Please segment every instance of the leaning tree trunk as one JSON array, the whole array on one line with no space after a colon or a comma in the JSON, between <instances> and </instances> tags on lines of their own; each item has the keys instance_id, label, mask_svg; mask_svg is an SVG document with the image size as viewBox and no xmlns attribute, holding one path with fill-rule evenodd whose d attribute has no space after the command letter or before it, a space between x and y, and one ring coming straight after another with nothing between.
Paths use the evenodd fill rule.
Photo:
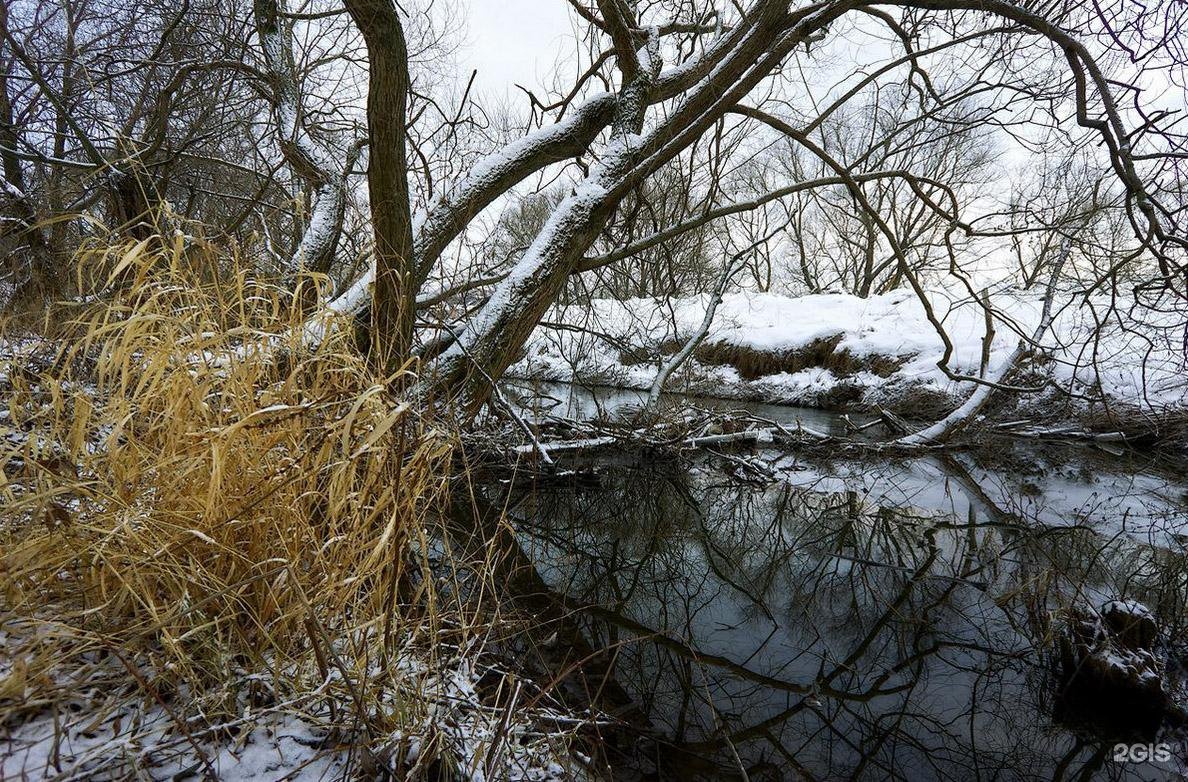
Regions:
<instances>
[{"instance_id":1,"label":"leaning tree trunk","mask_svg":"<svg viewBox=\"0 0 1188 782\"><path fill-rule=\"evenodd\" d=\"M366 42L369 59L369 86L367 111L370 151L368 174L370 209L374 237L375 279L372 312L371 359L375 367L390 371L404 362L411 350L415 317L415 283L412 230L405 151L405 122L409 76L406 46L402 26L393 0L346 0L346 6Z\"/></svg>"},{"instance_id":2,"label":"leaning tree trunk","mask_svg":"<svg viewBox=\"0 0 1188 782\"><path fill-rule=\"evenodd\" d=\"M310 185L313 196L309 222L284 272L288 277L295 277L304 270L329 274L338 248L346 206L348 178L361 152L361 142L348 143L343 139L336 139L333 143L317 139L307 131L297 70L292 49L292 32L285 21L286 8L283 0L253 0L253 18L271 93L270 98L277 126L277 141L284 158L296 175Z\"/></svg>"},{"instance_id":3,"label":"leaning tree trunk","mask_svg":"<svg viewBox=\"0 0 1188 782\"><path fill-rule=\"evenodd\" d=\"M731 276L732 268L728 265L723 272L719 282L711 296L707 309L697 330L690 337L679 351L668 360L657 373L650 388L647 406L653 409L658 408L665 384L670 376L682 366L707 337L718 307L722 302L726 287Z\"/></svg>"},{"instance_id":4,"label":"leaning tree trunk","mask_svg":"<svg viewBox=\"0 0 1188 782\"><path fill-rule=\"evenodd\" d=\"M788 16L786 5L775 1L758 4L747 24L733 31L732 47L694 87L672 113L644 135L640 135L644 114L661 68L659 41L653 30L632 71L634 77L619 92L611 143L597 166L557 208L511 272L495 287L490 299L438 361L429 391L453 404L463 419L474 417L490 395L494 384L518 355L534 328L565 286L566 281L624 197L642 181L691 144L752 89L798 45L849 9L846 3L827 10Z\"/></svg>"},{"instance_id":5,"label":"leaning tree trunk","mask_svg":"<svg viewBox=\"0 0 1188 782\"><path fill-rule=\"evenodd\" d=\"M360 156L363 142L359 141L353 144L347 151L339 172L329 172L326 180L315 185L313 191L313 207L310 213L309 223L289 264L289 273L295 275L303 269L319 274L330 275L335 258L344 220L348 195L349 176Z\"/></svg>"}]
</instances>

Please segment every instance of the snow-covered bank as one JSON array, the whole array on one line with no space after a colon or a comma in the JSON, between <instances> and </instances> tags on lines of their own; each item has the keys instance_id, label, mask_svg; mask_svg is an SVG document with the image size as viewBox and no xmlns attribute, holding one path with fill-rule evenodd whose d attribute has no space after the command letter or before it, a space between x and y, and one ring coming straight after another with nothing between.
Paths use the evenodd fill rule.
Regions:
<instances>
[{"instance_id":1,"label":"snow-covered bank","mask_svg":"<svg viewBox=\"0 0 1188 782\"><path fill-rule=\"evenodd\" d=\"M738 293L725 296L708 336L685 367L670 380L670 389L717 396L839 409L886 405L934 416L970 393L975 383L950 379L938 366L945 350L922 305L909 289L866 298L834 293L789 298L770 294ZM1042 379L1069 393L1077 410L1099 413L1104 406L1122 406L1143 416L1173 414L1188 409L1185 345L1185 312L1129 306L1100 296L1086 300L1065 295L1057 298L1059 312L1044 342L1045 353L1025 366L1029 388ZM708 295L677 299L594 300L591 304L559 308L535 331L524 356L509 371L515 377L648 388L664 355L671 354L698 327L708 303ZM961 289L930 290L933 307L954 347L947 367L956 375L978 375L986 330L985 308ZM1030 334L1040 318L1041 294L1010 289L993 293L994 335L990 357L991 368L1004 361L1022 334Z\"/></svg>"}]
</instances>

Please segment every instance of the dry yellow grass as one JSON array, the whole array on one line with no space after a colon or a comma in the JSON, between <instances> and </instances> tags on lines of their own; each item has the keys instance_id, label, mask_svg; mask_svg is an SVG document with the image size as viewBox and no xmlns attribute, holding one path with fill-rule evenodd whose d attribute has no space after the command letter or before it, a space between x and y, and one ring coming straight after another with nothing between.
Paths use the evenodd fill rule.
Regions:
<instances>
[{"instance_id":1,"label":"dry yellow grass","mask_svg":"<svg viewBox=\"0 0 1188 782\"><path fill-rule=\"evenodd\" d=\"M177 692L205 693L205 716L222 701L233 711L235 671L270 671L294 690L337 676L362 719L371 719L373 694L362 684L386 649L409 638L397 602L423 604L429 579L409 579L409 544L441 509L449 478L453 436L426 423L347 345L348 329L329 336L310 352L298 346L303 315L291 294L203 248L184 247L180 239L98 248L85 255L79 284L91 279L106 291L104 303L73 309L68 331L76 336L39 362L11 361L6 399L13 439L0 455L0 628L38 623L37 649L22 655L0 689L0 724L17 711L42 707L58 672L100 649L116 655L153 701Z\"/></svg>"}]
</instances>

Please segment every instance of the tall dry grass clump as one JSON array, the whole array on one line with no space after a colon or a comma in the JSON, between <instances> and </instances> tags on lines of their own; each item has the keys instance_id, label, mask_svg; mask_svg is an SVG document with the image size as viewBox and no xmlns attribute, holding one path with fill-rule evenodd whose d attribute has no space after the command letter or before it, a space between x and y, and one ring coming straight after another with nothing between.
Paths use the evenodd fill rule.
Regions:
<instances>
[{"instance_id":1,"label":"tall dry grass clump","mask_svg":"<svg viewBox=\"0 0 1188 782\"><path fill-rule=\"evenodd\" d=\"M273 672L278 680L335 677L349 681L361 664L343 639L391 639L403 633L397 604L411 587L407 550L442 501L450 469L451 437L427 424L367 369L343 328L310 350L301 345L302 298L181 237L85 250L79 279L95 281L106 301L74 307L62 328L74 337L8 362L4 399L9 425L0 500L0 582L7 627L38 620L40 643L54 643L44 669L23 675L52 680L50 665L101 652L119 657L155 700L182 689L212 694L244 670Z\"/></svg>"}]
</instances>

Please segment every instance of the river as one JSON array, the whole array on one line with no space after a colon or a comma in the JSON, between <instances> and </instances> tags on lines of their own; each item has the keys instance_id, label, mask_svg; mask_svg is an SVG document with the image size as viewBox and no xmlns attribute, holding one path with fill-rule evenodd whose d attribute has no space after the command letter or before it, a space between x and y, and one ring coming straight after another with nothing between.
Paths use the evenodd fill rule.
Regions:
<instances>
[{"instance_id":1,"label":"river","mask_svg":"<svg viewBox=\"0 0 1188 782\"><path fill-rule=\"evenodd\" d=\"M1069 606L1096 607L1116 597L1142 601L1158 616L1166 642L1172 687L1180 684L1188 631L1188 481L1179 465L1133 453L1109 454L1088 446L1039 444L1002 438L981 449L913 458L759 452L699 453L676 459L602 458L595 473L493 488L491 499L508 510L519 551L600 662L591 687L612 687L629 701L643 740L617 739L606 753L618 776L645 779L1179 779L1185 773L1188 742L1150 716L1063 702L1053 645ZM620 415L640 402L639 393L550 386L548 410L573 416ZM726 403L774 420L841 432L844 421L821 411ZM1167 749L1163 762L1114 761L1117 744Z\"/></svg>"}]
</instances>

